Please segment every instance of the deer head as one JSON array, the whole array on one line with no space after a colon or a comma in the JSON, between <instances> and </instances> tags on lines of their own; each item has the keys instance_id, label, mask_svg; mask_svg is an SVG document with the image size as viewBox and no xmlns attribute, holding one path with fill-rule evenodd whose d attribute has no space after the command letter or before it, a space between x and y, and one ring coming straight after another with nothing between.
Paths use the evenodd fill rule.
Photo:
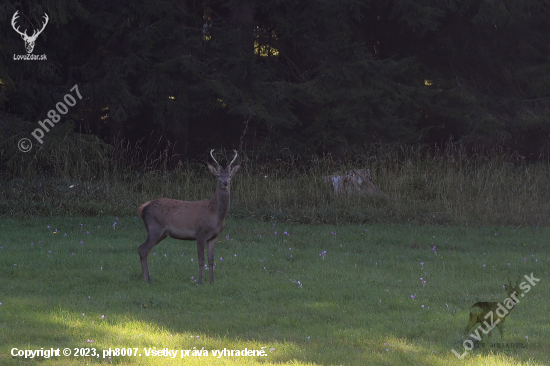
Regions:
<instances>
[{"instance_id":1,"label":"deer head","mask_svg":"<svg viewBox=\"0 0 550 366\"><path fill-rule=\"evenodd\" d=\"M16 27L16 20L19 16L17 10L12 18L11 24L14 30L19 34L20 34L25 43L25 46L27 53L31 54L34 48L36 39L41 33L47 25L49 18L45 12L44 18L44 22L42 27L39 31L35 30L31 36L27 36L26 28L24 32L19 31L19 26Z\"/></svg>"},{"instance_id":2,"label":"deer head","mask_svg":"<svg viewBox=\"0 0 550 366\"><path fill-rule=\"evenodd\" d=\"M516 284L514 285L509 275L508 278L507 276L508 281L507 283L503 285L503 288L506 292L508 296L509 297L516 292L518 292L519 288L520 280L521 282L521 277L518 277L516 281Z\"/></svg>"},{"instance_id":3,"label":"deer head","mask_svg":"<svg viewBox=\"0 0 550 366\"><path fill-rule=\"evenodd\" d=\"M218 187L225 191L230 191L230 184L231 178L240 170L240 164L232 168L231 166L237 157L237 153L234 149L235 154L234 158L224 170L222 167L217 161L214 157L212 153L214 150L213 148L210 153L210 154L217 166L216 168L209 164L208 163L208 168L211 173L218 179Z\"/></svg>"}]
</instances>

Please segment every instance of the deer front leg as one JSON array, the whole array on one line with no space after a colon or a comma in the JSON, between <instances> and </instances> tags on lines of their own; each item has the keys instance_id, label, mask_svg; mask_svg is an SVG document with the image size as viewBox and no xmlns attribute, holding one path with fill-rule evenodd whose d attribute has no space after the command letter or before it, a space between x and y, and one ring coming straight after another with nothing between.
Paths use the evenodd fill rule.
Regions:
<instances>
[{"instance_id":1,"label":"deer front leg","mask_svg":"<svg viewBox=\"0 0 550 366\"><path fill-rule=\"evenodd\" d=\"M204 251L205 241L203 240L197 239L197 248L199 264L199 275L198 284L202 284L203 271L204 263Z\"/></svg>"},{"instance_id":2,"label":"deer front leg","mask_svg":"<svg viewBox=\"0 0 550 366\"><path fill-rule=\"evenodd\" d=\"M215 239L217 238L215 238L208 241L207 242L207 251L209 270L209 275L210 283L214 283L214 275L213 271L214 267L214 253Z\"/></svg>"},{"instance_id":3,"label":"deer front leg","mask_svg":"<svg viewBox=\"0 0 550 366\"><path fill-rule=\"evenodd\" d=\"M502 319L502 320L498 325L497 323L497 327L499 331L501 338L502 341L503 339L503 321L505 319Z\"/></svg>"}]
</instances>

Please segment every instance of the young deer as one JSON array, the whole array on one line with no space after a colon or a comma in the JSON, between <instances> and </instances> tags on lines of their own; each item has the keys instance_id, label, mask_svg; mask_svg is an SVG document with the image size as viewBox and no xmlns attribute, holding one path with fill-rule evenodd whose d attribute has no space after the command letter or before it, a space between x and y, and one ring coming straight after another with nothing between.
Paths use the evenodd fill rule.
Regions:
<instances>
[{"instance_id":1,"label":"young deer","mask_svg":"<svg viewBox=\"0 0 550 366\"><path fill-rule=\"evenodd\" d=\"M468 331L479 322L481 324L480 328L484 334L488 334L489 338L491 338L493 326L497 326L500 333L501 339L503 339L503 325L506 317L513 308L519 301L516 293L521 280L519 278L515 286L513 286L511 281L508 277L508 283L503 287L507 291L508 297L501 304L497 302L477 302L471 307L468 324L466 327L464 336L466 339ZM475 332L479 337L479 331ZM486 329L482 328L485 323Z\"/></svg>"},{"instance_id":2,"label":"young deer","mask_svg":"<svg viewBox=\"0 0 550 366\"><path fill-rule=\"evenodd\" d=\"M207 164L209 170L217 179L217 187L213 198L209 200L193 201L186 201L164 198L156 199L145 203L138 210L139 215L143 219L148 232L147 240L139 248L143 277L149 283L150 279L147 263L147 257L152 248L168 236L182 240L196 240L199 263L199 273L198 284L202 283L204 260L204 249L206 244L208 259L210 284L214 281L213 269L214 265L214 250L215 240L225 227L225 218L230 206L230 182L233 177L240 169L240 165L231 166L237 157L237 152L229 165L224 170L213 156L211 150L210 155L218 167Z\"/></svg>"}]
</instances>

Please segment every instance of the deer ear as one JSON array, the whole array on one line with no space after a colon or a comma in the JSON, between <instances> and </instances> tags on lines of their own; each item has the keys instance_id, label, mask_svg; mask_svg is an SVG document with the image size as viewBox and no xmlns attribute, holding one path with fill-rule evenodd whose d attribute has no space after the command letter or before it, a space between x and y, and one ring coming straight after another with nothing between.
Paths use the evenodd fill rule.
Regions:
<instances>
[{"instance_id":1,"label":"deer ear","mask_svg":"<svg viewBox=\"0 0 550 366\"><path fill-rule=\"evenodd\" d=\"M209 170L214 176L218 177L219 175L218 169L214 168L212 165L208 164L207 165L207 166Z\"/></svg>"},{"instance_id":2,"label":"deer ear","mask_svg":"<svg viewBox=\"0 0 550 366\"><path fill-rule=\"evenodd\" d=\"M236 166L231 168L230 176L232 177L234 175L239 171L241 166L239 165L241 164L237 165Z\"/></svg>"}]
</instances>

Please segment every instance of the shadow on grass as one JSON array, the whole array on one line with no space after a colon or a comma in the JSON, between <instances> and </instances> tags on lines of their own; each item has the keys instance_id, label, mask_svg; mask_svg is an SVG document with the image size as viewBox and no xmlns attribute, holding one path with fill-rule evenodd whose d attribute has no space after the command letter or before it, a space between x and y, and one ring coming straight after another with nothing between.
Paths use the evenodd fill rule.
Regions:
<instances>
[{"instance_id":1,"label":"shadow on grass","mask_svg":"<svg viewBox=\"0 0 550 366\"><path fill-rule=\"evenodd\" d=\"M12 241L2 240L0 271L0 364L24 364L25 360L10 356L11 348L27 349L56 348L96 348L100 358L57 358L46 361L53 364L111 363L103 357L103 351L116 348L137 348L142 357L111 357L114 364L193 364L398 365L436 365L517 364L542 365L549 360L548 326L542 314L548 314L547 289L536 287L505 323L510 342L525 342L519 329L526 330L535 346L527 349L479 349L471 352L461 361L451 351L463 352L461 337L473 298L462 298L468 293L496 293L504 270L497 264L523 253L513 236L486 258L497 266L494 270L476 264L473 253L480 245L459 231L459 238L445 239L466 250L452 250L438 244L439 255L433 256L431 248L435 229L414 227L365 228L339 227L337 237L329 228L299 227L288 236L275 235L271 224L242 224L238 232L227 230L231 239L217 243L217 254L216 283L197 286L194 281L198 273L194 243L165 240L156 250L157 255L150 257L151 285L143 282L137 249L144 229L137 230L133 222L121 220L122 233L114 237L111 228L95 231L68 227L68 237L60 237L42 229L24 233L7 232ZM144 347L158 349L208 351L208 355L169 359L145 356ZM210 350L243 350L265 350L266 357L214 357ZM520 275L533 267L522 256L514 263ZM409 235L421 244L411 248ZM481 276L486 280L472 285L473 278ZM428 278L425 287L417 278L421 276ZM100 226L97 221L87 225L93 228ZM326 259L318 254L326 250Z\"/></svg>"},{"instance_id":2,"label":"shadow on grass","mask_svg":"<svg viewBox=\"0 0 550 366\"><path fill-rule=\"evenodd\" d=\"M515 364L524 358L517 349L475 349L462 360L458 360L451 352L451 347L462 353L461 343L452 334L457 331L438 329L447 338L440 343L421 330L403 326L403 332L396 331L396 323L405 322L408 315L398 314L393 318L388 312L378 313L369 309L369 314L354 320L345 321L352 309L327 302L302 302L296 299L289 301L287 309L275 308L258 313L256 307L236 303L240 311L233 311L222 306L217 310L205 311L192 307L178 309L158 293L135 299L126 305L125 311L106 311L108 315L102 314L94 305L78 308L56 304L52 299L29 296L25 298L2 297L7 303L3 310L4 319L2 326L4 335L2 364L19 364L24 360L9 356L10 348L29 349L69 348L74 355L75 349L95 347L98 357L61 357L62 364L109 363L108 349L125 348L142 355L130 357L111 356L114 363L156 363L157 358L145 356L145 348L179 350L173 364L204 364L215 362L234 364L295 364L322 365L345 364L393 365L397 364L422 365L476 364L473 360L480 357L486 362L496 362L500 365ZM213 356L211 350L265 350L266 357ZM221 292L213 286L204 286L195 294L215 296ZM208 356L193 356L193 351L208 350ZM530 348L528 353L540 355L545 350ZM163 364L171 364L171 358L160 357ZM189 356L182 357L181 350L189 350ZM155 289L154 283L146 288ZM544 365L533 361L531 365Z\"/></svg>"}]
</instances>

